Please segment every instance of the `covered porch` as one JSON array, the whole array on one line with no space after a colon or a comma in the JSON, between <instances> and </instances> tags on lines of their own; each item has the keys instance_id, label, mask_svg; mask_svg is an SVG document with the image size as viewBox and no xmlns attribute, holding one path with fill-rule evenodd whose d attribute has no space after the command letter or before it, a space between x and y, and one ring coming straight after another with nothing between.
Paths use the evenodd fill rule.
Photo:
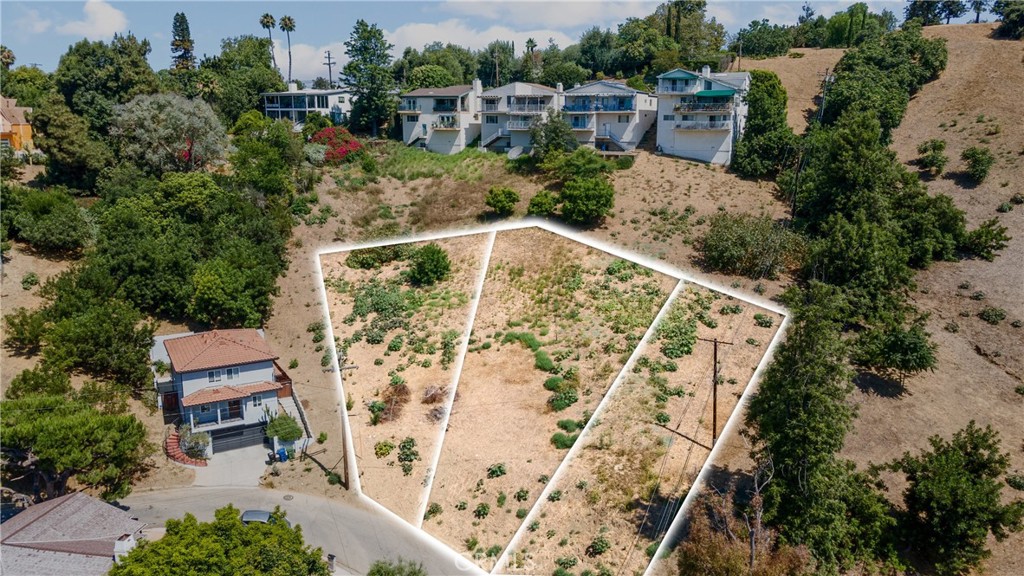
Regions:
<instances>
[{"instance_id":1,"label":"covered porch","mask_svg":"<svg viewBox=\"0 0 1024 576\"><path fill-rule=\"evenodd\" d=\"M281 383L269 382L261 382L254 384L235 386L231 385L204 389L185 396L182 400L182 414L184 423L189 425L195 431L206 431L222 427L233 426L263 421L267 420L267 412L272 409L276 414L277 403L273 402L264 406L263 393L270 391L278 391L283 387Z\"/></svg>"}]
</instances>

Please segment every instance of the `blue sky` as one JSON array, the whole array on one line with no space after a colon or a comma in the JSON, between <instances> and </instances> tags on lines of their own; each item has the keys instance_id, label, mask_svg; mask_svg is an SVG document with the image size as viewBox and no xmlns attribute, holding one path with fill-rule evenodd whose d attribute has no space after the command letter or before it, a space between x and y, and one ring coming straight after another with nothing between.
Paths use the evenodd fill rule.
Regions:
<instances>
[{"instance_id":1,"label":"blue sky","mask_svg":"<svg viewBox=\"0 0 1024 576\"><path fill-rule=\"evenodd\" d=\"M246 34L265 35L257 20L266 11L278 17L287 14L296 20L296 30L292 33L293 77L303 79L326 76L323 53L329 49L336 60L345 61L343 44L358 17L381 26L398 55L407 45L419 48L432 41L451 42L478 49L495 39L514 40L518 48L531 36L543 47L552 39L563 47L577 41L583 31L593 26L613 27L631 16L643 16L652 12L658 3L640 0L566 1L521 0L513 2L477 0L267 2L236 1L182 2L146 1L121 2L102 0L70 2L35 1L23 2L4 0L0 5L0 40L16 54L18 64L35 64L50 72L70 45L84 37L94 40L108 40L116 33L130 32L149 39L153 47L149 60L154 69L166 68L170 61L171 22L175 13L182 10L187 15L198 55L218 53L222 38ZM793 24L801 10L802 0L753 1L709 0L708 13L734 32L754 19L767 18L776 23ZM819 14L828 16L853 2L810 2ZM274 30L278 66L287 66L286 46L283 32ZM903 2L875 1L867 3L877 12L886 7L902 16Z\"/></svg>"}]
</instances>

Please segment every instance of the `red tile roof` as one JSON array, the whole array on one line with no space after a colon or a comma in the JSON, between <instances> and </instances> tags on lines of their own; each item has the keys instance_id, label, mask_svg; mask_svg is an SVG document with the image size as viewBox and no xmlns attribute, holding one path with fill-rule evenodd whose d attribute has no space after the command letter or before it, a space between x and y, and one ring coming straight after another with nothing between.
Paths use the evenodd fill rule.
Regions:
<instances>
[{"instance_id":1,"label":"red tile roof","mask_svg":"<svg viewBox=\"0 0 1024 576\"><path fill-rule=\"evenodd\" d=\"M164 344L175 372L182 373L273 360L279 358L271 350L269 346L255 329L230 329L203 332L188 336L166 340Z\"/></svg>"},{"instance_id":2,"label":"red tile roof","mask_svg":"<svg viewBox=\"0 0 1024 576\"><path fill-rule=\"evenodd\" d=\"M266 381L253 384L241 385L230 385L203 389L188 395L182 399L182 406L194 406L244 398L257 393L281 389L283 384Z\"/></svg>"}]
</instances>

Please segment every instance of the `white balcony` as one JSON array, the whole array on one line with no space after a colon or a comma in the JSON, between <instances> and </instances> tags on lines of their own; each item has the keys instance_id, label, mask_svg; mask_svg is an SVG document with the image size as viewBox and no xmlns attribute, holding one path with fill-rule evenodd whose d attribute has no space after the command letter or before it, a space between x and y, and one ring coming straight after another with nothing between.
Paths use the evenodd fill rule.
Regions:
<instances>
[{"instance_id":1,"label":"white balcony","mask_svg":"<svg viewBox=\"0 0 1024 576\"><path fill-rule=\"evenodd\" d=\"M688 102L684 103L679 103L674 106L674 110L678 112L702 112L731 113L733 109L733 103L709 103Z\"/></svg>"},{"instance_id":2,"label":"white balcony","mask_svg":"<svg viewBox=\"0 0 1024 576\"><path fill-rule=\"evenodd\" d=\"M548 103L528 103L526 104L513 104L509 105L508 110L511 113L526 114L540 114L545 112L550 106Z\"/></svg>"},{"instance_id":3,"label":"white balcony","mask_svg":"<svg viewBox=\"0 0 1024 576\"><path fill-rule=\"evenodd\" d=\"M731 126L731 121L677 121L674 125L674 130L707 131L728 131Z\"/></svg>"},{"instance_id":4,"label":"white balcony","mask_svg":"<svg viewBox=\"0 0 1024 576\"><path fill-rule=\"evenodd\" d=\"M681 82L663 81L658 82L657 93L674 94L693 94L701 90L701 82L692 82L688 85Z\"/></svg>"},{"instance_id":5,"label":"white balcony","mask_svg":"<svg viewBox=\"0 0 1024 576\"><path fill-rule=\"evenodd\" d=\"M507 122L506 127L509 131L516 130L529 130L535 123L534 121L528 120L526 121L511 121Z\"/></svg>"}]
</instances>

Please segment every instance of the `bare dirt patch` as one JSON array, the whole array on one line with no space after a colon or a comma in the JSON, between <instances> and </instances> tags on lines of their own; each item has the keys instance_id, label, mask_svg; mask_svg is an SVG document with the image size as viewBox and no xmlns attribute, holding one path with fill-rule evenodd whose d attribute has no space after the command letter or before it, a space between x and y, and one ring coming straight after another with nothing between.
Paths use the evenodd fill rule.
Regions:
<instances>
[{"instance_id":1,"label":"bare dirt patch","mask_svg":"<svg viewBox=\"0 0 1024 576\"><path fill-rule=\"evenodd\" d=\"M559 419L586 421L678 281L549 232L531 228L498 233L449 425L429 500L439 505L443 513L423 523L425 529L456 549L491 557L500 553L522 521L520 509L529 509L566 453L551 444Z\"/></svg>"},{"instance_id":2,"label":"bare dirt patch","mask_svg":"<svg viewBox=\"0 0 1024 576\"><path fill-rule=\"evenodd\" d=\"M661 320L653 338L642 343L639 358L581 441L586 443L558 481L561 499L542 503L535 529L528 530L527 537L517 542L512 559L528 559L540 573L556 568L556 559L575 558L581 569L609 568L616 573L636 573L644 570L709 454L712 444L713 403L712 399L713 343L695 340L690 353L676 347L671 339L658 337L658 333L673 334L688 326L696 337L733 343L719 346L718 430L723 428L781 323L781 315L688 283ZM507 572L515 572L513 561Z\"/></svg>"},{"instance_id":3,"label":"bare dirt patch","mask_svg":"<svg viewBox=\"0 0 1024 576\"><path fill-rule=\"evenodd\" d=\"M406 264L395 261L375 270L358 269L345 265L349 252L325 254L322 258L335 337L341 339L345 354L344 363L359 367L344 374L345 401L352 406L349 417L362 491L414 525L418 522L423 494L443 417L448 409L448 391L454 383L451 369L459 343L466 338L465 329L488 239L487 233L433 241L447 252L453 266L448 278L429 288L417 289L406 286L392 292L417 301L397 322L373 324L382 314L360 318L357 309L371 286L380 288L399 281ZM413 250L428 243L423 242L404 246ZM411 438L415 444L402 447Z\"/></svg>"},{"instance_id":4,"label":"bare dirt patch","mask_svg":"<svg viewBox=\"0 0 1024 576\"><path fill-rule=\"evenodd\" d=\"M787 111L787 123L798 135L806 129L808 122L808 115L815 111L825 71L832 71L845 52L843 48L799 48L790 50L786 56L758 60L748 59L735 63L730 71L736 71L736 64L742 64L744 70L767 70L777 74L786 90L788 98ZM802 57L791 57L795 54L802 54Z\"/></svg>"}]
</instances>

